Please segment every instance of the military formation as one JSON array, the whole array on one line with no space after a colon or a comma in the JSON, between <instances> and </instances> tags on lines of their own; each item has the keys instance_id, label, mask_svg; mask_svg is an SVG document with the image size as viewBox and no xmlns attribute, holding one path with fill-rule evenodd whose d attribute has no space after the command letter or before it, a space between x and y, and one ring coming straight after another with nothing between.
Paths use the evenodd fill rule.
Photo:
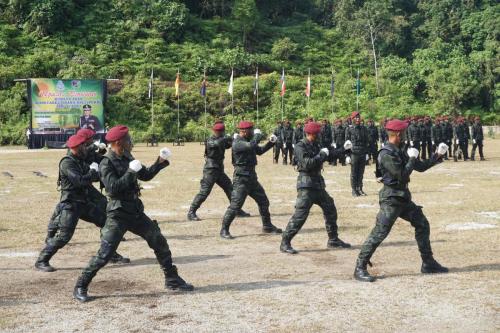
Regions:
<instances>
[{"instance_id":1,"label":"military formation","mask_svg":"<svg viewBox=\"0 0 500 333\"><path fill-rule=\"evenodd\" d=\"M378 128L370 118L365 123L359 112L353 112L348 119L335 121L332 127L327 120L316 122L311 117L292 126L290 121L280 122L268 138L250 121L239 122L238 133L227 135L223 121L216 121L212 128L213 134L205 142L203 174L199 192L194 198L187 214L188 221L200 221L197 211L210 194L215 184L222 188L230 204L221 219L220 238L227 240L234 239L229 230L236 217L249 217L242 207L248 195L256 202L261 217L263 233L281 235L280 251L287 254L297 254L291 243L306 221L312 206L317 205L322 209L328 238L327 249L350 248L350 244L340 239L338 234L337 211L334 201L327 191L322 173L325 163L334 166L350 166L350 180L353 197L364 196L363 179L366 165L374 163L378 182L384 185L379 193L380 210L375 218L375 226L362 246L355 265L354 278L364 282L373 282L376 278L369 273L370 259L380 244L388 235L397 217L407 220L415 230L415 237L422 260L421 273L445 273L449 270L434 259L429 238L430 227L421 207L413 202L408 184L413 171L423 172L447 159L462 160L475 160L476 149L483 161L483 130L479 117L471 125L464 117L452 120L447 117L398 119L384 119ZM169 246L156 221L149 218L144 212L139 181L149 181L170 165L171 151L167 148L161 149L155 163L148 168L132 156L134 145L127 126L115 126L108 131L105 138L108 144L93 141L95 132L90 129L82 129L67 140L68 153L59 161L59 175L57 183L61 197L49 221L45 244L35 264L35 268L44 272L55 272L49 260L70 241L80 219L95 224L100 230L101 240L99 248L77 279L73 293L75 299L84 302L89 300L88 291L89 285L100 269L109 263L127 264L131 260L120 255L116 251L125 233L129 231L143 238L154 252L165 278L165 287L172 290L191 291L195 288L181 278L173 261ZM284 231L273 225L269 208L270 204L265 190L259 181L256 169L258 157L273 149L272 156L274 163L291 164L297 172L295 210ZM232 181L224 170L225 152L230 149L234 169ZM472 143L470 158L468 144ZM93 185L99 185L101 192Z\"/></svg>"}]
</instances>

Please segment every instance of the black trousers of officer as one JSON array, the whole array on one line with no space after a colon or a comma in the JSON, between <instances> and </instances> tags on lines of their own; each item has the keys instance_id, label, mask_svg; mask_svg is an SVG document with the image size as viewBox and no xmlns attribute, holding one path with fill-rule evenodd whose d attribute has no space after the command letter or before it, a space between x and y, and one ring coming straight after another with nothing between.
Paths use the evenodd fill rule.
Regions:
<instances>
[{"instance_id":1,"label":"black trousers of officer","mask_svg":"<svg viewBox=\"0 0 500 333\"><path fill-rule=\"evenodd\" d=\"M369 159L370 159L375 163L377 160L378 152L378 148L377 144L371 144L369 148L369 153L368 151Z\"/></svg>"},{"instance_id":2,"label":"black trousers of officer","mask_svg":"<svg viewBox=\"0 0 500 333\"><path fill-rule=\"evenodd\" d=\"M293 147L291 143L287 143L285 147L281 148L283 149L283 163L286 164L289 160L291 164L293 161Z\"/></svg>"},{"instance_id":3,"label":"black trousers of officer","mask_svg":"<svg viewBox=\"0 0 500 333\"><path fill-rule=\"evenodd\" d=\"M323 189L302 188L298 190L294 213L287 226L283 237L290 240L298 233L304 224L309 214L311 207L315 204L322 208L326 229L329 239L337 238L338 234L337 217L337 210L332 197Z\"/></svg>"},{"instance_id":4,"label":"black trousers of officer","mask_svg":"<svg viewBox=\"0 0 500 333\"><path fill-rule=\"evenodd\" d=\"M350 176L352 190L353 189L363 188L363 178L365 169L366 161L366 154L362 154L354 153L355 152L351 153L351 178Z\"/></svg>"},{"instance_id":5,"label":"black trousers of officer","mask_svg":"<svg viewBox=\"0 0 500 333\"><path fill-rule=\"evenodd\" d=\"M278 163L280 153L282 153L282 149L283 143L279 143L277 142L274 146L273 150L274 156L273 154L274 162L277 163Z\"/></svg>"},{"instance_id":6,"label":"black trousers of officer","mask_svg":"<svg viewBox=\"0 0 500 333\"><path fill-rule=\"evenodd\" d=\"M452 139L448 139L444 142L446 143L448 147L452 147ZM452 149L449 149L448 151L449 157L453 157Z\"/></svg>"},{"instance_id":7,"label":"black trousers of officer","mask_svg":"<svg viewBox=\"0 0 500 333\"><path fill-rule=\"evenodd\" d=\"M362 246L357 260L364 265L368 262L375 251L382 242L389 234L391 229L398 217L410 222L415 230L415 237L422 259L432 257L432 253L430 241L430 228L428 220L423 213L422 208L411 201L408 201L398 197L391 197L380 200L380 209L376 219L376 224L368 237Z\"/></svg>"},{"instance_id":8,"label":"black trousers of officer","mask_svg":"<svg viewBox=\"0 0 500 333\"><path fill-rule=\"evenodd\" d=\"M120 208L108 212L105 225L101 231L101 244L96 256L92 257L87 266L82 273L81 278L87 285L101 268L107 264L118 247L125 233L129 231L143 238L154 252L157 260L164 272L173 268L172 257L166 238L162 234L157 222L152 220L140 209L135 210L128 207L126 209ZM140 207L143 203L137 202Z\"/></svg>"},{"instance_id":9,"label":"black trousers of officer","mask_svg":"<svg viewBox=\"0 0 500 333\"><path fill-rule=\"evenodd\" d=\"M44 261L48 261L57 251L65 246L71 239L75 231L77 224L80 219L94 224L100 228L104 228L106 217L106 207L107 201L105 197L93 187L89 192L87 197L88 201L86 202L69 201L60 202L57 206L49 222L46 241L46 245L39 255L39 260Z\"/></svg>"},{"instance_id":10,"label":"black trousers of officer","mask_svg":"<svg viewBox=\"0 0 500 333\"><path fill-rule=\"evenodd\" d=\"M200 207L207 198L211 192L215 184L222 188L229 201L231 198L231 193L233 188L231 181L224 171L220 169L203 169L203 177L200 182L201 187L199 193L195 197L191 205L191 209L195 211Z\"/></svg>"},{"instance_id":11,"label":"black trousers of officer","mask_svg":"<svg viewBox=\"0 0 500 333\"><path fill-rule=\"evenodd\" d=\"M481 159L484 159L483 150L483 140L476 140L476 143L473 143L473 145L471 153L471 157L474 158L475 158L475 156L476 148L479 147L479 154Z\"/></svg>"},{"instance_id":12,"label":"black trousers of officer","mask_svg":"<svg viewBox=\"0 0 500 333\"><path fill-rule=\"evenodd\" d=\"M271 221L269 207L270 203L264 189L258 181L257 176L247 176L235 175L233 181L233 190L231 196L230 204L223 217L223 227L229 227L243 206L248 195L257 203L263 226L271 226Z\"/></svg>"},{"instance_id":13,"label":"black trousers of officer","mask_svg":"<svg viewBox=\"0 0 500 333\"><path fill-rule=\"evenodd\" d=\"M422 153L421 151L422 159L424 159L424 160L431 157L432 155L432 149L433 149L431 140L425 140L423 141L422 142Z\"/></svg>"}]
</instances>

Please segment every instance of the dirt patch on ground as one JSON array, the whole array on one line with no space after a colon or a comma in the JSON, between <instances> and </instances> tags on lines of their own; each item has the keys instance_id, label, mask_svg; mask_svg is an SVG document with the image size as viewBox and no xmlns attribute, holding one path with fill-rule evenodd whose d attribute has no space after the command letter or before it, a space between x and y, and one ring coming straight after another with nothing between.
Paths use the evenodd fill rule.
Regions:
<instances>
[{"instance_id":1,"label":"dirt patch on ground","mask_svg":"<svg viewBox=\"0 0 500 333\"><path fill-rule=\"evenodd\" d=\"M0 332L159 332L232 332L419 331L499 332L500 328L500 230L500 141L486 141L486 162L446 162L423 174L414 173L410 184L415 202L423 206L431 225L431 238L436 258L452 270L448 275L425 276L419 273L420 261L412 230L407 222L399 220L388 238L374 256L372 272L381 278L374 284L363 284L352 280L355 259L362 243L373 226L378 207L378 192L380 185L373 181L373 165L365 172L367 197L351 198L348 167L325 166L326 186L338 205L340 237L353 244L353 249L326 251L327 238L321 211L315 206L302 232L292 242L300 253L293 257L279 252L280 236L261 235L261 225L256 204L249 198L244 207L253 217L235 220L231 230L236 238L232 241L221 240L218 235L222 215L228 204L224 193L217 187L199 211L202 222L186 222L187 208L197 191L202 173L203 147L196 143L173 148L172 165L145 187L142 198L146 208L158 222L170 245L181 275L198 289L190 295L165 291L162 273L146 243L133 234L126 234L127 241L120 245L119 252L132 258L132 265L109 265L99 273L89 290L96 300L80 305L72 299L73 286L81 270L99 247L99 230L82 220L70 244L58 253L51 262L59 271L50 274L34 271L33 264L45 238L47 223L60 194L56 191L57 166L63 150L24 151L21 146L0 151ZM291 166L273 165L269 153L259 158L258 175L270 199L273 222L284 229L293 211L296 173ZM138 145L135 156L147 165L155 160L158 149ZM226 158L227 172L231 174L232 168Z\"/></svg>"}]
</instances>

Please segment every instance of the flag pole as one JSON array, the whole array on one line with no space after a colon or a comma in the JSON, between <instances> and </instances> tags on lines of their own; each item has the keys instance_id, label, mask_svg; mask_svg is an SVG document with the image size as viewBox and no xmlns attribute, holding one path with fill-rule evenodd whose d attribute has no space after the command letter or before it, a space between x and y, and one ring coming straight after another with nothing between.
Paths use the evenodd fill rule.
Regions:
<instances>
[{"instance_id":1,"label":"flag pole","mask_svg":"<svg viewBox=\"0 0 500 333\"><path fill-rule=\"evenodd\" d=\"M177 139L179 143L180 137L179 135L180 131L180 92L178 92L177 95ZM179 69L178 68L177 77L179 77L180 73ZM179 83L179 91L180 89L180 81ZM177 78L176 79L177 81Z\"/></svg>"},{"instance_id":2,"label":"flag pole","mask_svg":"<svg viewBox=\"0 0 500 333\"><path fill-rule=\"evenodd\" d=\"M207 124L207 104L206 87L206 83L207 85L206 78L206 69L204 69L204 72L203 83L205 91L204 92L204 115L205 119L204 126L204 140L206 143L207 135L207 129L208 131Z\"/></svg>"},{"instance_id":3,"label":"flag pole","mask_svg":"<svg viewBox=\"0 0 500 333\"><path fill-rule=\"evenodd\" d=\"M259 124L259 82L258 65L256 71L257 71L256 80L256 88L255 86L256 92L256 106L257 116L257 120L256 122L258 128Z\"/></svg>"},{"instance_id":4,"label":"flag pole","mask_svg":"<svg viewBox=\"0 0 500 333\"><path fill-rule=\"evenodd\" d=\"M231 100L231 108L233 128L235 128L234 108L234 73L234 69L232 66L231 78L232 82Z\"/></svg>"},{"instance_id":5,"label":"flag pole","mask_svg":"<svg viewBox=\"0 0 500 333\"><path fill-rule=\"evenodd\" d=\"M334 109L334 69L332 68L331 86L331 90L332 108L332 120L336 119L335 118Z\"/></svg>"},{"instance_id":6,"label":"flag pole","mask_svg":"<svg viewBox=\"0 0 500 333\"><path fill-rule=\"evenodd\" d=\"M283 67L282 72L283 80L281 88L281 121L285 120L284 119L284 96L283 87L283 83L285 79L284 74L284 69Z\"/></svg>"},{"instance_id":7,"label":"flag pole","mask_svg":"<svg viewBox=\"0 0 500 333\"><path fill-rule=\"evenodd\" d=\"M153 70L152 68L151 75L151 123L153 134L154 132L154 99L153 94L154 96L153 90L154 92L153 77Z\"/></svg>"},{"instance_id":8,"label":"flag pole","mask_svg":"<svg viewBox=\"0 0 500 333\"><path fill-rule=\"evenodd\" d=\"M359 112L359 94L360 90L359 73L359 68L357 71L356 89L356 111Z\"/></svg>"},{"instance_id":9,"label":"flag pole","mask_svg":"<svg viewBox=\"0 0 500 333\"><path fill-rule=\"evenodd\" d=\"M309 91L308 90L307 99L307 103L306 110L309 111L309 107L311 91L310 80L310 67L308 70L308 79L307 83Z\"/></svg>"}]
</instances>

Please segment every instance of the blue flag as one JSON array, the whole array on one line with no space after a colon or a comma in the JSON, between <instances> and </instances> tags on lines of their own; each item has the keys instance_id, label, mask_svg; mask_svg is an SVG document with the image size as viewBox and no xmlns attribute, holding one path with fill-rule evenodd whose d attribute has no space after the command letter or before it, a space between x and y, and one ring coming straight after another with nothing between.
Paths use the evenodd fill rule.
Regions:
<instances>
[{"instance_id":1,"label":"blue flag","mask_svg":"<svg viewBox=\"0 0 500 333\"><path fill-rule=\"evenodd\" d=\"M207 82L205 77L204 76L200 90L200 92L201 96L205 97L206 96L207 88Z\"/></svg>"}]
</instances>

